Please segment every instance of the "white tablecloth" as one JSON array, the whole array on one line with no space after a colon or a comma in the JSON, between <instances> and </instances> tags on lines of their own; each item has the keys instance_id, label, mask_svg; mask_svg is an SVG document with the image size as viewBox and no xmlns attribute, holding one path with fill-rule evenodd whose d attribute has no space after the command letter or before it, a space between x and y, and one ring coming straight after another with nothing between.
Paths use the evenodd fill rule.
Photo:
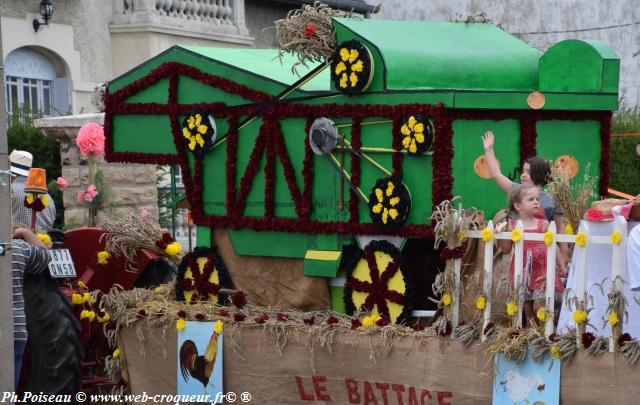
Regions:
<instances>
[{"instance_id":1,"label":"white tablecloth","mask_svg":"<svg viewBox=\"0 0 640 405\"><path fill-rule=\"evenodd\" d=\"M587 285L587 293L593 297L593 304L589 303L588 308L594 307L589 314L589 324L586 330L597 335L610 336L610 326L604 322L607 306L607 296L611 287L611 273L612 245L594 243L588 246L587 257L588 268ZM627 332L633 337L640 337L640 306L634 301L629 283L630 279L627 267L623 269L622 278L627 282L623 284L623 291L627 299L628 318L623 325L623 332ZM572 318L572 312L563 300L557 329L558 333L566 333L568 328L575 328L575 324ZM613 230L613 222L588 222L589 234L595 236L609 236ZM567 288L577 292L577 273L575 268L577 261L577 255L578 249L574 249L574 253L567 282ZM606 279L603 285L604 295L594 285ZM638 223L636 222L628 222L628 232ZM640 294L636 293L639 299ZM581 230L583 226L581 222Z\"/></svg>"}]
</instances>

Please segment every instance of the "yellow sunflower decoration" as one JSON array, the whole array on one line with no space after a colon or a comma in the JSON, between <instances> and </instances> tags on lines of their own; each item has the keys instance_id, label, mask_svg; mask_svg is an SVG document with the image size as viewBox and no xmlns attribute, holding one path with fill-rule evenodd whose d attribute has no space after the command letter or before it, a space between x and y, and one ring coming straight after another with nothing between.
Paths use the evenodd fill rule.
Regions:
<instances>
[{"instance_id":1,"label":"yellow sunflower decoration","mask_svg":"<svg viewBox=\"0 0 640 405\"><path fill-rule=\"evenodd\" d=\"M370 195L369 204L369 213L372 220L378 226L387 230L391 230L399 228L405 223L411 208L411 202L410 195L406 187L397 177L386 177L378 180L375 184Z\"/></svg>"},{"instance_id":2,"label":"yellow sunflower decoration","mask_svg":"<svg viewBox=\"0 0 640 405\"><path fill-rule=\"evenodd\" d=\"M434 129L433 122L427 117L419 115L411 115L403 120L400 129L402 140L402 148L407 151L411 155L419 155L431 149L434 138Z\"/></svg>"},{"instance_id":3,"label":"yellow sunflower decoration","mask_svg":"<svg viewBox=\"0 0 640 405\"><path fill-rule=\"evenodd\" d=\"M393 323L402 323L411 315L414 290L412 274L398 249L388 242L379 240L370 242L363 251L359 250L352 256L344 261L347 272L347 280L344 295L346 311L350 315L357 311L364 310L374 316L379 316Z\"/></svg>"},{"instance_id":4,"label":"yellow sunflower decoration","mask_svg":"<svg viewBox=\"0 0 640 405\"><path fill-rule=\"evenodd\" d=\"M183 122L182 135L185 139L188 149L194 153L202 154L211 148L216 136L216 127L215 120L205 111L196 111L187 116Z\"/></svg>"},{"instance_id":5,"label":"yellow sunflower decoration","mask_svg":"<svg viewBox=\"0 0 640 405\"><path fill-rule=\"evenodd\" d=\"M367 48L355 39L341 43L337 48L331 67L332 79L337 89L342 92L349 94L359 93L365 91L370 85L373 75L373 60L371 54Z\"/></svg>"}]
</instances>

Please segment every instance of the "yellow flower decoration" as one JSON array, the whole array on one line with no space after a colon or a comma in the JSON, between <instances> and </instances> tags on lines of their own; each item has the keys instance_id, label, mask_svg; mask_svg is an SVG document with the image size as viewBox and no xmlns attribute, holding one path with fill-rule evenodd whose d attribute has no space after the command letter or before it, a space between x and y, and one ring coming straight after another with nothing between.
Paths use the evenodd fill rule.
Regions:
<instances>
[{"instance_id":1,"label":"yellow flower decoration","mask_svg":"<svg viewBox=\"0 0 640 405\"><path fill-rule=\"evenodd\" d=\"M507 313L510 316L514 316L517 312L518 308L518 304L513 300L509 300L506 305Z\"/></svg>"},{"instance_id":2,"label":"yellow flower decoration","mask_svg":"<svg viewBox=\"0 0 640 405\"><path fill-rule=\"evenodd\" d=\"M482 238L484 242L488 242L492 240L493 240L493 232L490 228L486 228L482 230Z\"/></svg>"},{"instance_id":3,"label":"yellow flower decoration","mask_svg":"<svg viewBox=\"0 0 640 405\"><path fill-rule=\"evenodd\" d=\"M577 233L575 243L578 247L582 247L581 248L585 246L587 242L587 234L584 232L578 232L578 235Z\"/></svg>"},{"instance_id":4,"label":"yellow flower decoration","mask_svg":"<svg viewBox=\"0 0 640 405\"><path fill-rule=\"evenodd\" d=\"M170 243L166 246L165 251L169 256L176 256L182 252L182 247L180 243L175 241Z\"/></svg>"},{"instance_id":5,"label":"yellow flower decoration","mask_svg":"<svg viewBox=\"0 0 640 405\"><path fill-rule=\"evenodd\" d=\"M111 257L110 253L107 251L101 251L97 253L97 263L101 265L106 265Z\"/></svg>"},{"instance_id":6,"label":"yellow flower decoration","mask_svg":"<svg viewBox=\"0 0 640 405\"><path fill-rule=\"evenodd\" d=\"M585 323L587 320L587 312L583 310L577 310L575 311L574 311L572 316L575 323L580 324Z\"/></svg>"},{"instance_id":7,"label":"yellow flower decoration","mask_svg":"<svg viewBox=\"0 0 640 405\"><path fill-rule=\"evenodd\" d=\"M614 245L619 245L621 242L622 237L619 231L613 231L611 234L611 240Z\"/></svg>"},{"instance_id":8,"label":"yellow flower decoration","mask_svg":"<svg viewBox=\"0 0 640 405\"><path fill-rule=\"evenodd\" d=\"M96 315L94 311L88 310L82 310L80 314L80 320L87 319L90 321L88 322L92 322Z\"/></svg>"},{"instance_id":9,"label":"yellow flower decoration","mask_svg":"<svg viewBox=\"0 0 640 405\"><path fill-rule=\"evenodd\" d=\"M553 242L554 237L554 233L551 231L546 231L543 235L543 240L545 245L547 246L551 246Z\"/></svg>"},{"instance_id":10,"label":"yellow flower decoration","mask_svg":"<svg viewBox=\"0 0 640 405\"><path fill-rule=\"evenodd\" d=\"M218 320L215 322L214 331L217 335L218 333L218 335L222 333L223 329L223 325L224 325L222 321L220 320Z\"/></svg>"},{"instance_id":11,"label":"yellow flower decoration","mask_svg":"<svg viewBox=\"0 0 640 405\"><path fill-rule=\"evenodd\" d=\"M112 355L113 358L118 358L120 354L120 350L119 349L115 349Z\"/></svg>"},{"instance_id":12,"label":"yellow flower decoration","mask_svg":"<svg viewBox=\"0 0 640 405\"><path fill-rule=\"evenodd\" d=\"M618 315L616 311L612 311L609 315L608 317L608 321L609 323L612 327L617 325L620 321Z\"/></svg>"},{"instance_id":13,"label":"yellow flower decoration","mask_svg":"<svg viewBox=\"0 0 640 405\"><path fill-rule=\"evenodd\" d=\"M377 314L370 314L372 315L365 316L362 321L362 325L366 327L370 327L375 325L377 321L381 319L381 316Z\"/></svg>"},{"instance_id":14,"label":"yellow flower decoration","mask_svg":"<svg viewBox=\"0 0 640 405\"><path fill-rule=\"evenodd\" d=\"M78 288L79 288L83 289L88 290L88 288L84 282L80 280L77 283Z\"/></svg>"},{"instance_id":15,"label":"yellow flower decoration","mask_svg":"<svg viewBox=\"0 0 640 405\"><path fill-rule=\"evenodd\" d=\"M83 302L89 302L91 299L90 293L86 292L83 295Z\"/></svg>"},{"instance_id":16,"label":"yellow flower decoration","mask_svg":"<svg viewBox=\"0 0 640 405\"><path fill-rule=\"evenodd\" d=\"M565 226L564 230L565 234L572 235L574 234L574 230L571 224L567 223Z\"/></svg>"},{"instance_id":17,"label":"yellow flower decoration","mask_svg":"<svg viewBox=\"0 0 640 405\"><path fill-rule=\"evenodd\" d=\"M181 318L176 321L176 328L178 331L182 331L186 326L186 323L184 319Z\"/></svg>"},{"instance_id":18,"label":"yellow flower decoration","mask_svg":"<svg viewBox=\"0 0 640 405\"><path fill-rule=\"evenodd\" d=\"M519 242L522 239L523 233L521 229L515 228L511 233L511 240L515 243Z\"/></svg>"},{"instance_id":19,"label":"yellow flower decoration","mask_svg":"<svg viewBox=\"0 0 640 405\"><path fill-rule=\"evenodd\" d=\"M334 60L332 64L332 78L336 87L348 93L352 93L364 91L369 85L373 70L373 64L369 53L366 47L356 40L351 40L342 43L338 47L337 55L334 56Z\"/></svg>"},{"instance_id":20,"label":"yellow flower decoration","mask_svg":"<svg viewBox=\"0 0 640 405\"><path fill-rule=\"evenodd\" d=\"M552 357L558 359L561 357L561 352L559 346L556 344L552 344L550 348L550 352Z\"/></svg>"},{"instance_id":21,"label":"yellow flower decoration","mask_svg":"<svg viewBox=\"0 0 640 405\"><path fill-rule=\"evenodd\" d=\"M369 207L370 211L369 213L374 223L380 226L398 226L403 224L409 212L410 206L408 192L405 186L397 179L392 177L388 177L377 180L370 195Z\"/></svg>"},{"instance_id":22,"label":"yellow flower decoration","mask_svg":"<svg viewBox=\"0 0 640 405\"><path fill-rule=\"evenodd\" d=\"M433 139L433 126L429 118L422 116L417 116L411 115L403 121L403 123L400 128L402 139L402 148L413 155L422 153L428 150Z\"/></svg>"},{"instance_id":23,"label":"yellow flower decoration","mask_svg":"<svg viewBox=\"0 0 640 405\"><path fill-rule=\"evenodd\" d=\"M71 300L74 305L82 305L84 302L83 296L81 294L75 293L71 295Z\"/></svg>"},{"instance_id":24,"label":"yellow flower decoration","mask_svg":"<svg viewBox=\"0 0 640 405\"><path fill-rule=\"evenodd\" d=\"M48 234L44 233L38 233L37 232L36 237L45 244L47 248L51 248L52 244L52 242L51 238Z\"/></svg>"},{"instance_id":25,"label":"yellow flower decoration","mask_svg":"<svg viewBox=\"0 0 640 405\"><path fill-rule=\"evenodd\" d=\"M467 235L466 232L463 231L458 234L458 242L462 242L466 240L467 239Z\"/></svg>"},{"instance_id":26,"label":"yellow flower decoration","mask_svg":"<svg viewBox=\"0 0 640 405\"><path fill-rule=\"evenodd\" d=\"M214 119L205 111L196 111L198 112L193 112L183 121L182 134L187 142L188 149L194 152L202 153L208 149L212 145L216 129Z\"/></svg>"},{"instance_id":27,"label":"yellow flower decoration","mask_svg":"<svg viewBox=\"0 0 640 405\"><path fill-rule=\"evenodd\" d=\"M452 297L451 294L447 293L444 293L442 296L442 303L446 306L447 306L451 305L452 301Z\"/></svg>"},{"instance_id":28,"label":"yellow flower decoration","mask_svg":"<svg viewBox=\"0 0 640 405\"><path fill-rule=\"evenodd\" d=\"M550 318L550 314L545 307L539 307L536 313L536 317L539 321L544 322L545 322Z\"/></svg>"},{"instance_id":29,"label":"yellow flower decoration","mask_svg":"<svg viewBox=\"0 0 640 405\"><path fill-rule=\"evenodd\" d=\"M100 308L96 316L98 322L102 323L106 322L110 320L110 315L104 308Z\"/></svg>"},{"instance_id":30,"label":"yellow flower decoration","mask_svg":"<svg viewBox=\"0 0 640 405\"><path fill-rule=\"evenodd\" d=\"M476 298L475 302L476 308L479 310L483 310L486 308L486 304L487 300L485 296L484 295L480 295Z\"/></svg>"}]
</instances>

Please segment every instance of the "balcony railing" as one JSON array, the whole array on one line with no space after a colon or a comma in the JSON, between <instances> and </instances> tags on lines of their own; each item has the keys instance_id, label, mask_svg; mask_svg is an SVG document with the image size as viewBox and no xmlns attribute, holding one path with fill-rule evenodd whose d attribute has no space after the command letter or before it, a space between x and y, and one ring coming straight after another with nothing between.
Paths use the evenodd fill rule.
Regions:
<instances>
[{"instance_id":1,"label":"balcony railing","mask_svg":"<svg viewBox=\"0 0 640 405\"><path fill-rule=\"evenodd\" d=\"M245 25L244 10L244 0L114 0L114 24L143 23L147 22L180 27L190 30L209 32L218 32L227 34L248 35L248 31Z\"/></svg>"}]
</instances>

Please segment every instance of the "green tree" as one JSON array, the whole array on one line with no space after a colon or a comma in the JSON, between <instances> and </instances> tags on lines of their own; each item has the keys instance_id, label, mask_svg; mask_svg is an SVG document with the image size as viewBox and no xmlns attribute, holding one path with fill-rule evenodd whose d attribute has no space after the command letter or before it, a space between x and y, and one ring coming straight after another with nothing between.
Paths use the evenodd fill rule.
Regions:
<instances>
[{"instance_id":1,"label":"green tree","mask_svg":"<svg viewBox=\"0 0 640 405\"><path fill-rule=\"evenodd\" d=\"M40 129L33 126L33 120L40 117L36 114L31 114L25 110L18 110L10 115L8 119L9 127L7 132L9 152L15 149L25 150L33 154L33 167L45 168L49 182L54 181L61 175L61 169L60 148L58 142L45 136ZM52 190L50 186L50 193L55 203L57 216L53 227L62 228L64 223L64 211L62 195L57 189Z\"/></svg>"},{"instance_id":2,"label":"green tree","mask_svg":"<svg viewBox=\"0 0 640 405\"><path fill-rule=\"evenodd\" d=\"M640 157L637 152L636 146L640 143L640 136L627 136L623 137L612 137L610 154L611 158L611 167L610 188L634 195L640 193ZM632 107L626 107L622 106L614 115L612 123L612 133L640 133L640 109L638 106Z\"/></svg>"}]
</instances>

